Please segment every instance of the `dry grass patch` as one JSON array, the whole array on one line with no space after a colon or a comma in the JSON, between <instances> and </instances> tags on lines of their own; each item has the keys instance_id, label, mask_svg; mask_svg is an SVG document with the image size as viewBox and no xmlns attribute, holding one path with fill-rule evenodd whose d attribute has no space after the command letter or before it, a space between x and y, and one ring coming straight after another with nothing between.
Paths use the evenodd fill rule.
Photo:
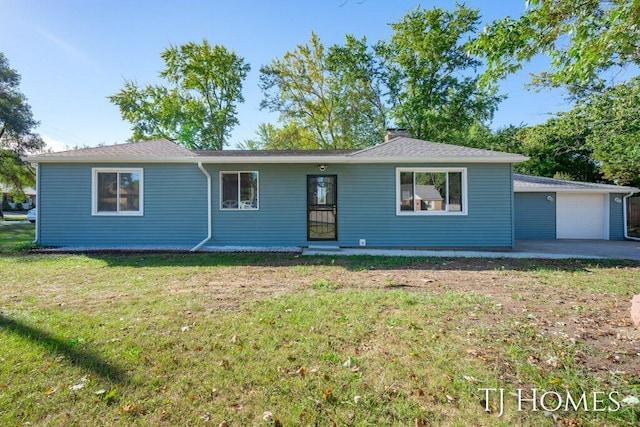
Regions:
<instances>
[{"instance_id":1,"label":"dry grass patch","mask_svg":"<svg viewBox=\"0 0 640 427\"><path fill-rule=\"evenodd\" d=\"M558 411L544 415L542 411L518 411L512 394L517 388L569 393L618 392L620 398L640 395L640 338L628 320L628 300L638 288L639 265L629 263L564 261L464 260L359 257L349 258L301 258L292 256L201 254L135 255L14 255L0 257L0 408L0 424L91 425L95 424L186 425L204 423L238 425L363 425L452 424L456 425L519 424L527 425L580 424L636 425L640 420L637 406L624 406L616 411ZM496 402L489 402L494 413L486 413L481 388L505 388L505 413L498 418Z\"/></svg>"}]
</instances>

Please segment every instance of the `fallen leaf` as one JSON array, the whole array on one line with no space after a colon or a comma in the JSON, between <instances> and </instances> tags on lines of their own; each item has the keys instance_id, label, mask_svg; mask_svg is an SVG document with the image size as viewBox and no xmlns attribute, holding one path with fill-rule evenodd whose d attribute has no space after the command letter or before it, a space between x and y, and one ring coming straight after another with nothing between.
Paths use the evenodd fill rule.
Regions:
<instances>
[{"instance_id":1,"label":"fallen leaf","mask_svg":"<svg viewBox=\"0 0 640 427\"><path fill-rule=\"evenodd\" d=\"M263 417L262 417L264 421L269 422L273 419L273 413L270 411L266 411L263 413Z\"/></svg>"},{"instance_id":2,"label":"fallen leaf","mask_svg":"<svg viewBox=\"0 0 640 427\"><path fill-rule=\"evenodd\" d=\"M188 331L190 328L190 326L183 326L182 328L181 326L181 331L184 332Z\"/></svg>"},{"instance_id":3,"label":"fallen leaf","mask_svg":"<svg viewBox=\"0 0 640 427\"><path fill-rule=\"evenodd\" d=\"M44 394L46 395L50 395L56 392L58 389L57 387L53 388L52 389L51 387L47 389Z\"/></svg>"},{"instance_id":4,"label":"fallen leaf","mask_svg":"<svg viewBox=\"0 0 640 427\"><path fill-rule=\"evenodd\" d=\"M417 427L427 427L428 425L426 421L424 419L420 418L415 418L414 422L414 426Z\"/></svg>"},{"instance_id":5,"label":"fallen leaf","mask_svg":"<svg viewBox=\"0 0 640 427\"><path fill-rule=\"evenodd\" d=\"M477 383L478 381L475 377L471 376L463 375L463 378L467 381L474 383Z\"/></svg>"},{"instance_id":6,"label":"fallen leaf","mask_svg":"<svg viewBox=\"0 0 640 427\"><path fill-rule=\"evenodd\" d=\"M323 399L328 400L332 398L332 388L328 388L324 390L323 395Z\"/></svg>"},{"instance_id":7,"label":"fallen leaf","mask_svg":"<svg viewBox=\"0 0 640 427\"><path fill-rule=\"evenodd\" d=\"M105 389L101 389L96 391L93 393L96 395L102 395L106 393L106 390Z\"/></svg>"},{"instance_id":8,"label":"fallen leaf","mask_svg":"<svg viewBox=\"0 0 640 427\"><path fill-rule=\"evenodd\" d=\"M133 403L121 407L121 411L125 413L134 413L137 409L138 408L136 404L134 403Z\"/></svg>"},{"instance_id":9,"label":"fallen leaf","mask_svg":"<svg viewBox=\"0 0 640 427\"><path fill-rule=\"evenodd\" d=\"M303 366L296 371L296 374L302 376L300 377L305 377L306 373L306 368Z\"/></svg>"},{"instance_id":10,"label":"fallen leaf","mask_svg":"<svg viewBox=\"0 0 640 427\"><path fill-rule=\"evenodd\" d=\"M75 391L79 390L83 388L85 384L83 383L78 383L80 384L76 384L69 387L69 390L74 391Z\"/></svg>"}]
</instances>

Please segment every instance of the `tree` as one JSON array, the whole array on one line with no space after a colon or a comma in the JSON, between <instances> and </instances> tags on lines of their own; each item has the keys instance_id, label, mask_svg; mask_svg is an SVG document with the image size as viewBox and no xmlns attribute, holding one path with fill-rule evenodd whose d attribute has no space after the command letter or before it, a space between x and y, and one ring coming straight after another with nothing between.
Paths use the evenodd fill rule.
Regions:
<instances>
[{"instance_id":1,"label":"tree","mask_svg":"<svg viewBox=\"0 0 640 427\"><path fill-rule=\"evenodd\" d=\"M482 64L477 58L469 55L470 35L474 33L480 19L478 11L458 4L453 12L437 8L426 10L418 8L408 13L398 22L390 24L394 31L389 42L379 42L376 49L382 59L392 116L399 126L407 128L413 137L444 142L455 142L456 134L467 129L477 122L484 123L490 120L501 98L491 86L480 87L478 83L479 77L475 70Z\"/></svg>"},{"instance_id":2,"label":"tree","mask_svg":"<svg viewBox=\"0 0 640 427\"><path fill-rule=\"evenodd\" d=\"M476 53L482 53L488 61L488 69L484 76L484 82L497 80L522 68L523 63L540 54L547 54L551 59L551 70L534 77L534 84L556 87L564 86L572 93L580 96L589 92L602 90L605 84L601 73L611 69L618 70L632 64L640 65L640 32L637 27L640 20L640 3L636 0L527 0L527 10L516 20L508 17L495 21L482 32L472 49Z\"/></svg>"},{"instance_id":3,"label":"tree","mask_svg":"<svg viewBox=\"0 0 640 427\"><path fill-rule=\"evenodd\" d=\"M39 123L34 120L31 109L24 94L19 90L20 76L15 69L10 68L9 63L4 54L0 53L0 184L7 185L17 196L23 196L22 187L35 184L35 174L32 168L21 160L21 156L40 150L44 147L44 142L33 130Z\"/></svg>"},{"instance_id":4,"label":"tree","mask_svg":"<svg viewBox=\"0 0 640 427\"><path fill-rule=\"evenodd\" d=\"M291 122L279 128L269 123L261 123L258 127L255 138L249 139L242 143L238 144L238 148L245 150L292 150L296 149L303 150L316 148L316 141L314 135L310 134L306 129L299 126L295 123Z\"/></svg>"},{"instance_id":5,"label":"tree","mask_svg":"<svg viewBox=\"0 0 640 427\"><path fill-rule=\"evenodd\" d=\"M549 120L543 124L520 129L514 136L515 140L519 142L521 153L530 157L529 161L516 165L515 169L519 172L540 176L554 177L579 181L596 182L603 180L600 172L598 163L593 159L593 151L586 142L590 131L586 128L576 126L564 117L557 117Z\"/></svg>"},{"instance_id":6,"label":"tree","mask_svg":"<svg viewBox=\"0 0 640 427\"><path fill-rule=\"evenodd\" d=\"M312 148L327 149L350 148L360 148L374 144L382 139L386 126L386 108L382 100L375 55L367 45L366 40L347 35L344 46L333 45L327 49L316 34L312 32L310 42L284 54L282 58L273 60L271 64L261 67L260 86L264 94L261 108L280 113L280 119L286 126L293 125L312 135L314 143Z\"/></svg>"},{"instance_id":7,"label":"tree","mask_svg":"<svg viewBox=\"0 0 640 427\"><path fill-rule=\"evenodd\" d=\"M597 93L579 101L574 109L559 117L574 129L588 129L586 144L593 153L591 158L600 165L600 170L604 177L618 184L629 184L640 185L640 77L636 77L627 82L609 87L602 93Z\"/></svg>"},{"instance_id":8,"label":"tree","mask_svg":"<svg viewBox=\"0 0 640 427\"><path fill-rule=\"evenodd\" d=\"M134 81L126 81L122 90L108 99L119 107L122 117L133 124L131 141L158 138L166 138L174 140L180 144L192 149L209 149L220 150L227 142L233 127L238 124L236 105L244 101L242 93L242 84L250 69L250 65L245 63L243 58L219 45L212 46L205 39L200 44L192 42L179 46L171 46L160 54L165 63L165 68L159 75L166 80L166 85L149 85L141 87Z\"/></svg>"}]
</instances>

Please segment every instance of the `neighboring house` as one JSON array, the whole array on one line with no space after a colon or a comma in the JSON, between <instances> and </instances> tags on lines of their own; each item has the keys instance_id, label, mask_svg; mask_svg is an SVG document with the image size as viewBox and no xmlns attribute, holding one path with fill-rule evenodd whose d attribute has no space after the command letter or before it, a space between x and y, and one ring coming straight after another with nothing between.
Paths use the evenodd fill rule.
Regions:
<instances>
[{"instance_id":1,"label":"neighboring house","mask_svg":"<svg viewBox=\"0 0 640 427\"><path fill-rule=\"evenodd\" d=\"M22 204L23 209L29 209L35 205L36 201L36 191L34 188L28 187L23 188L23 192L25 197L21 199L15 199L12 195L12 191L7 187L0 184L0 203L6 201L11 209L15 209L18 202Z\"/></svg>"},{"instance_id":2,"label":"neighboring house","mask_svg":"<svg viewBox=\"0 0 640 427\"><path fill-rule=\"evenodd\" d=\"M37 183L39 203L36 237L38 245L50 246L117 248L166 247L195 250L208 247L227 248L286 248L314 246L416 248L512 248L516 238L563 238L566 226L556 233L557 224L563 225L565 198L575 193L561 191L562 181L554 180L554 186L531 183L527 191L525 182L540 180L516 175L514 198L513 164L528 159L520 155L428 142L400 136L364 150L286 151L191 151L165 139L30 156L27 160L38 165ZM600 196L602 212L608 212L600 222L603 233L593 238L623 239L623 201L632 188L584 184ZM74 190L72 206L68 204L70 187ZM586 196L580 205L587 206Z\"/></svg>"},{"instance_id":3,"label":"neighboring house","mask_svg":"<svg viewBox=\"0 0 640 427\"><path fill-rule=\"evenodd\" d=\"M363 150L311 151L190 151L167 140L157 140L30 156L27 160L38 165L39 204L36 243L48 246L138 247L167 246L195 249L205 246L228 247L302 247L321 244L344 247L411 247L510 248L514 245L512 164L527 160L525 156L429 142L403 137L395 137L386 142ZM74 190L72 206L68 204L70 187Z\"/></svg>"},{"instance_id":4,"label":"neighboring house","mask_svg":"<svg viewBox=\"0 0 640 427\"><path fill-rule=\"evenodd\" d=\"M627 229L625 215L627 198L640 190L636 188L611 185L569 181L556 179L514 174L515 208L515 239L590 239L625 240Z\"/></svg>"}]
</instances>

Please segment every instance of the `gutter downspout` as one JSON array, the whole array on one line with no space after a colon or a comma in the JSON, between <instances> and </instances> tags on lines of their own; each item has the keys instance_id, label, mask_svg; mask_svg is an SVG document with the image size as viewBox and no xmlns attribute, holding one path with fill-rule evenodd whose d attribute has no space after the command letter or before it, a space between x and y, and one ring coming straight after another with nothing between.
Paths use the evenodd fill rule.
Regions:
<instances>
[{"instance_id":1,"label":"gutter downspout","mask_svg":"<svg viewBox=\"0 0 640 427\"><path fill-rule=\"evenodd\" d=\"M623 196L623 208L624 238L627 240L640 241L640 238L634 237L628 235L628 216L627 211L628 201L627 199L635 194L633 192Z\"/></svg>"},{"instance_id":2,"label":"gutter downspout","mask_svg":"<svg viewBox=\"0 0 640 427\"><path fill-rule=\"evenodd\" d=\"M40 215L40 204L41 200L40 195L40 181L39 164L35 162L33 165L36 171L36 205L37 209L36 213L35 234L34 239L32 243L37 245L39 241Z\"/></svg>"},{"instance_id":3,"label":"gutter downspout","mask_svg":"<svg viewBox=\"0 0 640 427\"><path fill-rule=\"evenodd\" d=\"M208 233L206 238L191 249L189 251L194 252L198 250L206 243L212 238L212 179L210 174L206 170L203 166L201 161L198 162L198 167L207 178L207 189L208 217Z\"/></svg>"}]
</instances>

